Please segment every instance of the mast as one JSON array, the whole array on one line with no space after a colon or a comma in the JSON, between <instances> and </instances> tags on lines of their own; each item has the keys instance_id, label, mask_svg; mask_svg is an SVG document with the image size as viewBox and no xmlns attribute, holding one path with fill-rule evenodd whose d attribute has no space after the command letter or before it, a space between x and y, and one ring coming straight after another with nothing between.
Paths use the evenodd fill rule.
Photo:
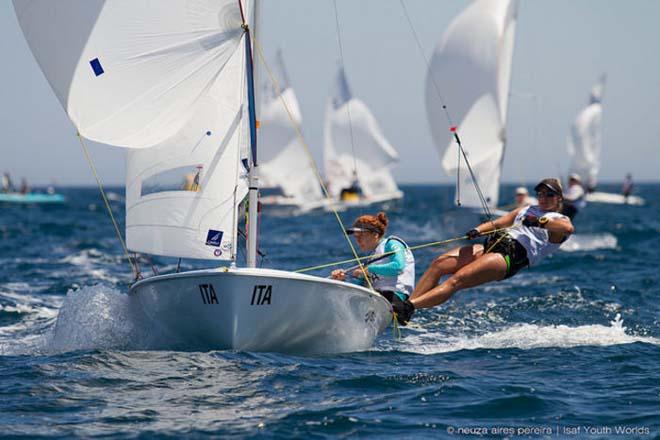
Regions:
<instances>
[{"instance_id":1,"label":"mast","mask_svg":"<svg viewBox=\"0 0 660 440\"><path fill-rule=\"evenodd\" d=\"M254 69L251 35L251 29L256 34L258 7L258 0L254 0L251 18L252 24L246 31L246 56L248 99L248 108L250 129L251 155L251 163L248 176L249 188L248 199L249 203L248 222L247 257L247 267L256 267L257 243L258 219L258 206L259 202L258 197L258 172L257 149L257 128L255 88L254 85L256 81Z\"/></svg>"}]
</instances>

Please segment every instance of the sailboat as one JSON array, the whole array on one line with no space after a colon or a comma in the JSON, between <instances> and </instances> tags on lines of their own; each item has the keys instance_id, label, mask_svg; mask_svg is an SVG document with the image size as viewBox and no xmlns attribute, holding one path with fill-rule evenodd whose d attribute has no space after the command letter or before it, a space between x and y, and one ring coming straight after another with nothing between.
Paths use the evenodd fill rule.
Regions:
<instances>
[{"instance_id":1,"label":"sailboat","mask_svg":"<svg viewBox=\"0 0 660 440\"><path fill-rule=\"evenodd\" d=\"M398 160L398 153L385 137L374 116L364 102L352 96L344 70L341 66L337 74L333 92L327 104L324 129L324 161L325 175L329 192L336 202L336 206L363 206L403 198L403 192L399 190L390 170Z\"/></svg>"},{"instance_id":2,"label":"sailboat","mask_svg":"<svg viewBox=\"0 0 660 440\"><path fill-rule=\"evenodd\" d=\"M280 91L276 90L268 80L263 94L260 118L259 149L261 159L260 176L262 192L270 190L271 195L262 195L261 200L262 204L290 208L302 213L323 207L326 201L314 170L314 165L304 166L304 159L308 156L293 125L301 126L302 118L297 98L288 78L281 50L278 50L274 67L275 74Z\"/></svg>"},{"instance_id":3,"label":"sailboat","mask_svg":"<svg viewBox=\"0 0 660 440\"><path fill-rule=\"evenodd\" d=\"M458 176L456 202L468 212L479 212L487 207L491 210L498 205L500 179L506 141L506 125L517 10L517 0L476 0L451 22L431 57L426 84L426 109L433 139L442 157L442 167L449 176ZM463 158L458 160L459 150L446 123L445 108L457 126L452 128L459 133L466 154L477 181L476 186ZM479 193L477 187L482 191L483 199Z\"/></svg>"},{"instance_id":4,"label":"sailboat","mask_svg":"<svg viewBox=\"0 0 660 440\"><path fill-rule=\"evenodd\" d=\"M637 196L632 196L625 197L621 194L596 191L598 174L600 167L602 144L602 103L605 86L606 76L602 75L598 82L592 87L588 105L576 116L567 141L567 147L571 160L569 173L579 175L587 190L586 198L587 202L595 202L619 204L632 204L639 205L644 204L644 200Z\"/></svg>"},{"instance_id":5,"label":"sailboat","mask_svg":"<svg viewBox=\"0 0 660 440\"><path fill-rule=\"evenodd\" d=\"M23 204L61 204L66 202L65 196L61 194L53 193L30 192L26 193L14 192L9 192L5 193L0 193L0 203Z\"/></svg>"},{"instance_id":6,"label":"sailboat","mask_svg":"<svg viewBox=\"0 0 660 440\"><path fill-rule=\"evenodd\" d=\"M305 353L345 352L367 349L391 320L391 305L373 290L343 282L280 270L256 268L258 185L257 126L256 122L252 39L260 3L254 2L249 14L244 0L171 0L154 5L150 0L117 1L12 1L22 30L40 67L82 139L128 148L126 186L126 245L130 251L165 256L230 262L230 266L158 275L136 281L127 292L133 307L140 307L154 327L170 333L177 346L187 349L227 349ZM249 205L247 267L236 268L239 209L247 194Z\"/></svg>"}]
</instances>

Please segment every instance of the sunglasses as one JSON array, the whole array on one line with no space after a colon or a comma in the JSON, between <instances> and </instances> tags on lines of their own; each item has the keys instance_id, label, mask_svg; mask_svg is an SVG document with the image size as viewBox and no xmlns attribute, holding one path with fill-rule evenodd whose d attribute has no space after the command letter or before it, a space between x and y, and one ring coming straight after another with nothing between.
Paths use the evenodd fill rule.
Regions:
<instances>
[{"instance_id":1,"label":"sunglasses","mask_svg":"<svg viewBox=\"0 0 660 440\"><path fill-rule=\"evenodd\" d=\"M536 194L538 198L544 198L557 197L558 195L558 194L550 192L546 192L545 191L541 192L537 192Z\"/></svg>"},{"instance_id":2,"label":"sunglasses","mask_svg":"<svg viewBox=\"0 0 660 440\"><path fill-rule=\"evenodd\" d=\"M347 234L351 235L352 234L360 234L368 232L369 232L377 234L381 233L376 229L374 228L364 227L353 227L345 230Z\"/></svg>"}]
</instances>

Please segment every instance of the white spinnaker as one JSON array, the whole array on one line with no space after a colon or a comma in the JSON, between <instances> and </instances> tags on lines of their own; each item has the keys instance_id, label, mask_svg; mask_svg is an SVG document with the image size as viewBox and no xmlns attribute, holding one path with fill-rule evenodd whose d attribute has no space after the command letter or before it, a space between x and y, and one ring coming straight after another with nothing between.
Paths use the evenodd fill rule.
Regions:
<instances>
[{"instance_id":1,"label":"white spinnaker","mask_svg":"<svg viewBox=\"0 0 660 440\"><path fill-rule=\"evenodd\" d=\"M576 173L581 177L583 184L591 188L595 188L597 184L597 177L599 170L602 145L602 97L604 88L605 76L592 88L589 105L580 112L573 123L567 142L567 148L571 158L570 173Z\"/></svg>"},{"instance_id":2,"label":"white spinnaker","mask_svg":"<svg viewBox=\"0 0 660 440\"><path fill-rule=\"evenodd\" d=\"M442 166L449 175L455 175L458 167L458 147L447 127L443 101L457 126L460 138L488 206L495 207L498 203L501 168L504 153L507 110L515 32L517 0L476 0L452 21L432 56L426 84L426 99L427 113L432 135L437 148L443 153ZM481 208L482 204L479 198L464 160L460 160L460 199L463 206ZM443 102L437 94L439 89Z\"/></svg>"},{"instance_id":3,"label":"white spinnaker","mask_svg":"<svg viewBox=\"0 0 660 440\"><path fill-rule=\"evenodd\" d=\"M236 248L236 206L247 192L239 155L249 142L245 103L246 83L244 45L239 6L237 0L170 0L158 5L146 0L80 1L14 0L17 16L30 47L47 79L76 127L84 137L111 145L149 149L133 150L127 156L127 244L130 250L161 255L192 258L230 259Z\"/></svg>"},{"instance_id":4,"label":"white spinnaker","mask_svg":"<svg viewBox=\"0 0 660 440\"><path fill-rule=\"evenodd\" d=\"M324 163L329 192L336 198L342 189L350 186L354 178L353 172L356 171L358 181L365 197L371 197L398 192L398 187L389 170L398 160L398 153L384 136L375 118L366 105L359 99L352 97L343 69L339 68L334 91L327 105L324 132Z\"/></svg>"},{"instance_id":5,"label":"white spinnaker","mask_svg":"<svg viewBox=\"0 0 660 440\"><path fill-rule=\"evenodd\" d=\"M169 0L162 2L143 0L14 0L14 5L21 28L37 61L58 98L81 135L91 140L111 145L138 148L153 146L177 134L194 114L224 65L238 48L242 35L240 11L237 0Z\"/></svg>"},{"instance_id":6,"label":"white spinnaker","mask_svg":"<svg viewBox=\"0 0 660 440\"><path fill-rule=\"evenodd\" d=\"M260 176L260 187L280 187L285 195L300 204L320 200L324 197L313 166L293 124L301 127L302 119L299 104L294 91L290 85L285 71L281 52L278 52L276 63L276 75L281 93L277 94L272 86L268 86L262 96L259 138ZM282 99L287 104L285 109Z\"/></svg>"}]
</instances>

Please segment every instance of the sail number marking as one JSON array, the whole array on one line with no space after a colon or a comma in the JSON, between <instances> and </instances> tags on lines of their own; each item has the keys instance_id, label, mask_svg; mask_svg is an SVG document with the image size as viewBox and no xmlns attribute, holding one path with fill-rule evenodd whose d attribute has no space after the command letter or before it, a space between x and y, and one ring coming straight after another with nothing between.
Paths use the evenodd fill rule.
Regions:
<instances>
[{"instance_id":1,"label":"sail number marking","mask_svg":"<svg viewBox=\"0 0 660 440\"><path fill-rule=\"evenodd\" d=\"M203 304L218 304L218 299L214 288L212 284L199 284L199 289Z\"/></svg>"},{"instance_id":2,"label":"sail number marking","mask_svg":"<svg viewBox=\"0 0 660 440\"><path fill-rule=\"evenodd\" d=\"M255 285L252 294L251 305L271 305L272 293L272 285Z\"/></svg>"}]
</instances>

